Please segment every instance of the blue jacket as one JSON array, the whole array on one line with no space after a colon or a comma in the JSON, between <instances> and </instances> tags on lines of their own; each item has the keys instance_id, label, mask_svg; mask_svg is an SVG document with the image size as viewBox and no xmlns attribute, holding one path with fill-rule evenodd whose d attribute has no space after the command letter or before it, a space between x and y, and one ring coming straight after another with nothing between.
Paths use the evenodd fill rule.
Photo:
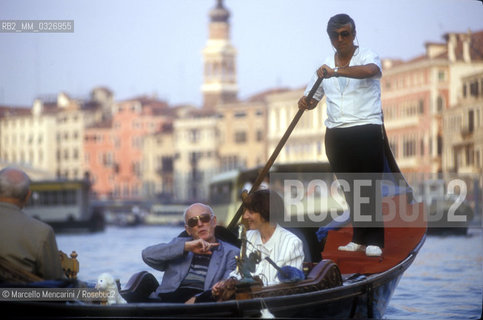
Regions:
<instances>
[{"instance_id":1,"label":"blue jacket","mask_svg":"<svg viewBox=\"0 0 483 320\"><path fill-rule=\"evenodd\" d=\"M142 257L145 263L156 270L164 271L164 275L161 284L156 291L156 294L174 292L188 273L194 253L190 252L184 252L184 243L193 239L189 237L176 237L171 242L154 245L146 248L142 251ZM213 248L213 252L210 261L204 285L204 290L210 290L214 284L221 280L228 278L230 273L236 268L236 263L235 256L239 255L239 249L236 247L224 241L218 240L219 246Z\"/></svg>"}]
</instances>

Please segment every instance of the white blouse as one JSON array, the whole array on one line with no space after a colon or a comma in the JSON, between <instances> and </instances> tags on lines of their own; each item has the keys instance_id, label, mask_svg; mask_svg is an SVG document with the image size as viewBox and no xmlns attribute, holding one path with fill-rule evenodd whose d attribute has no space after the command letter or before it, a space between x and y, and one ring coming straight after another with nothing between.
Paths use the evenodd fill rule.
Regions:
<instances>
[{"instance_id":1,"label":"white blouse","mask_svg":"<svg viewBox=\"0 0 483 320\"><path fill-rule=\"evenodd\" d=\"M287 266L291 266L302 270L304 258L303 243L297 236L277 224L275 231L269 240L265 243L262 242L261 236L259 230L251 230L247 231L247 239L249 242L247 246L247 256L252 252L257 249L261 251L261 261L257 266L255 271L252 275L258 275L262 280L265 285L270 285L280 283L276 276L278 271L265 259L268 255L279 267ZM232 272L231 276L238 276L236 270Z\"/></svg>"},{"instance_id":2,"label":"white blouse","mask_svg":"<svg viewBox=\"0 0 483 320\"><path fill-rule=\"evenodd\" d=\"M342 127L349 127L358 125L373 124L382 124L382 112L380 82L380 75L375 77L363 79L356 79L344 77L333 77L328 79L324 79L313 97L320 101L325 93L327 105L327 119L324 124L329 128ZM376 64L382 72L381 62L379 56L371 50L359 47L355 52L350 62L349 66L353 66L364 65L372 63ZM317 79L317 75L315 72L305 91L305 96L307 96ZM332 68L336 68L333 55L326 58L323 64L325 64Z\"/></svg>"}]
</instances>

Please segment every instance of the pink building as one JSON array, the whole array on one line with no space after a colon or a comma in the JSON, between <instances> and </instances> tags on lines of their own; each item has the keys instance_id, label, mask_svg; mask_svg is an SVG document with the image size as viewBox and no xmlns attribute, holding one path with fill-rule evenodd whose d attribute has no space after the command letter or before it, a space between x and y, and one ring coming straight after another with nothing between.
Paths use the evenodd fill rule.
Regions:
<instances>
[{"instance_id":1,"label":"pink building","mask_svg":"<svg viewBox=\"0 0 483 320\"><path fill-rule=\"evenodd\" d=\"M137 199L141 198L142 185L141 174L143 140L146 135L159 131L164 123L171 121L169 106L165 103L157 100L142 97L117 103L114 107L112 118L103 122L94 125L86 129L84 148L86 165L89 169L92 182L92 190L99 199Z\"/></svg>"},{"instance_id":2,"label":"pink building","mask_svg":"<svg viewBox=\"0 0 483 320\"><path fill-rule=\"evenodd\" d=\"M483 70L483 31L473 33L450 33L443 36L445 43L426 43L426 54L406 62L388 59L383 61L383 76L381 83L382 102L387 133L391 148L401 169L405 173L417 172L422 173L435 173L442 172L443 134L443 114L461 98L462 90L462 77L478 70Z\"/></svg>"}]
</instances>

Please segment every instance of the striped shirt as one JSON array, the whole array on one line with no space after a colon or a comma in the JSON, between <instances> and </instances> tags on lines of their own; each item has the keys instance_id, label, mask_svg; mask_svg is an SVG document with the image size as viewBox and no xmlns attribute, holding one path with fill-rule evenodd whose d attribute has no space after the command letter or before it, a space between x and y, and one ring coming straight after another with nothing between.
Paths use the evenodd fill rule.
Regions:
<instances>
[{"instance_id":1,"label":"striped shirt","mask_svg":"<svg viewBox=\"0 0 483 320\"><path fill-rule=\"evenodd\" d=\"M287 266L291 266L302 270L304 258L303 243L297 236L277 224L276 228L270 239L265 243L262 242L260 232L257 230L251 230L247 231L247 239L249 243L247 246L247 256L252 252L257 249L261 251L261 261L257 266L255 272L251 275L257 275L261 278L265 285L270 285L279 283L277 276L277 270L265 259L268 255L279 267ZM236 270L231 275L236 277Z\"/></svg>"},{"instance_id":2,"label":"striped shirt","mask_svg":"<svg viewBox=\"0 0 483 320\"><path fill-rule=\"evenodd\" d=\"M179 288L199 289L202 292L204 288L204 284L211 256L212 255L202 255L194 254L188 274L186 276L181 283Z\"/></svg>"}]
</instances>

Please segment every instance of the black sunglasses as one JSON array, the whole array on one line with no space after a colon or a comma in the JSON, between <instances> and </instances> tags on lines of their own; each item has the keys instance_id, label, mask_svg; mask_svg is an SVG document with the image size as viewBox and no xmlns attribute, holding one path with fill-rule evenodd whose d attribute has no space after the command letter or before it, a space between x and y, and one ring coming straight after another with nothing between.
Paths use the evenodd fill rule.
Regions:
<instances>
[{"instance_id":1,"label":"black sunglasses","mask_svg":"<svg viewBox=\"0 0 483 320\"><path fill-rule=\"evenodd\" d=\"M187 225L192 228L198 225L198 221L200 221L203 223L207 223L211 221L212 217L212 215L207 213L206 214L202 214L197 216L192 217L187 221Z\"/></svg>"},{"instance_id":2,"label":"black sunglasses","mask_svg":"<svg viewBox=\"0 0 483 320\"><path fill-rule=\"evenodd\" d=\"M350 36L352 34L348 31L341 31L343 32L338 33L340 32L331 32L330 34L330 38L333 39L338 39L340 35L342 38L346 38Z\"/></svg>"}]
</instances>

